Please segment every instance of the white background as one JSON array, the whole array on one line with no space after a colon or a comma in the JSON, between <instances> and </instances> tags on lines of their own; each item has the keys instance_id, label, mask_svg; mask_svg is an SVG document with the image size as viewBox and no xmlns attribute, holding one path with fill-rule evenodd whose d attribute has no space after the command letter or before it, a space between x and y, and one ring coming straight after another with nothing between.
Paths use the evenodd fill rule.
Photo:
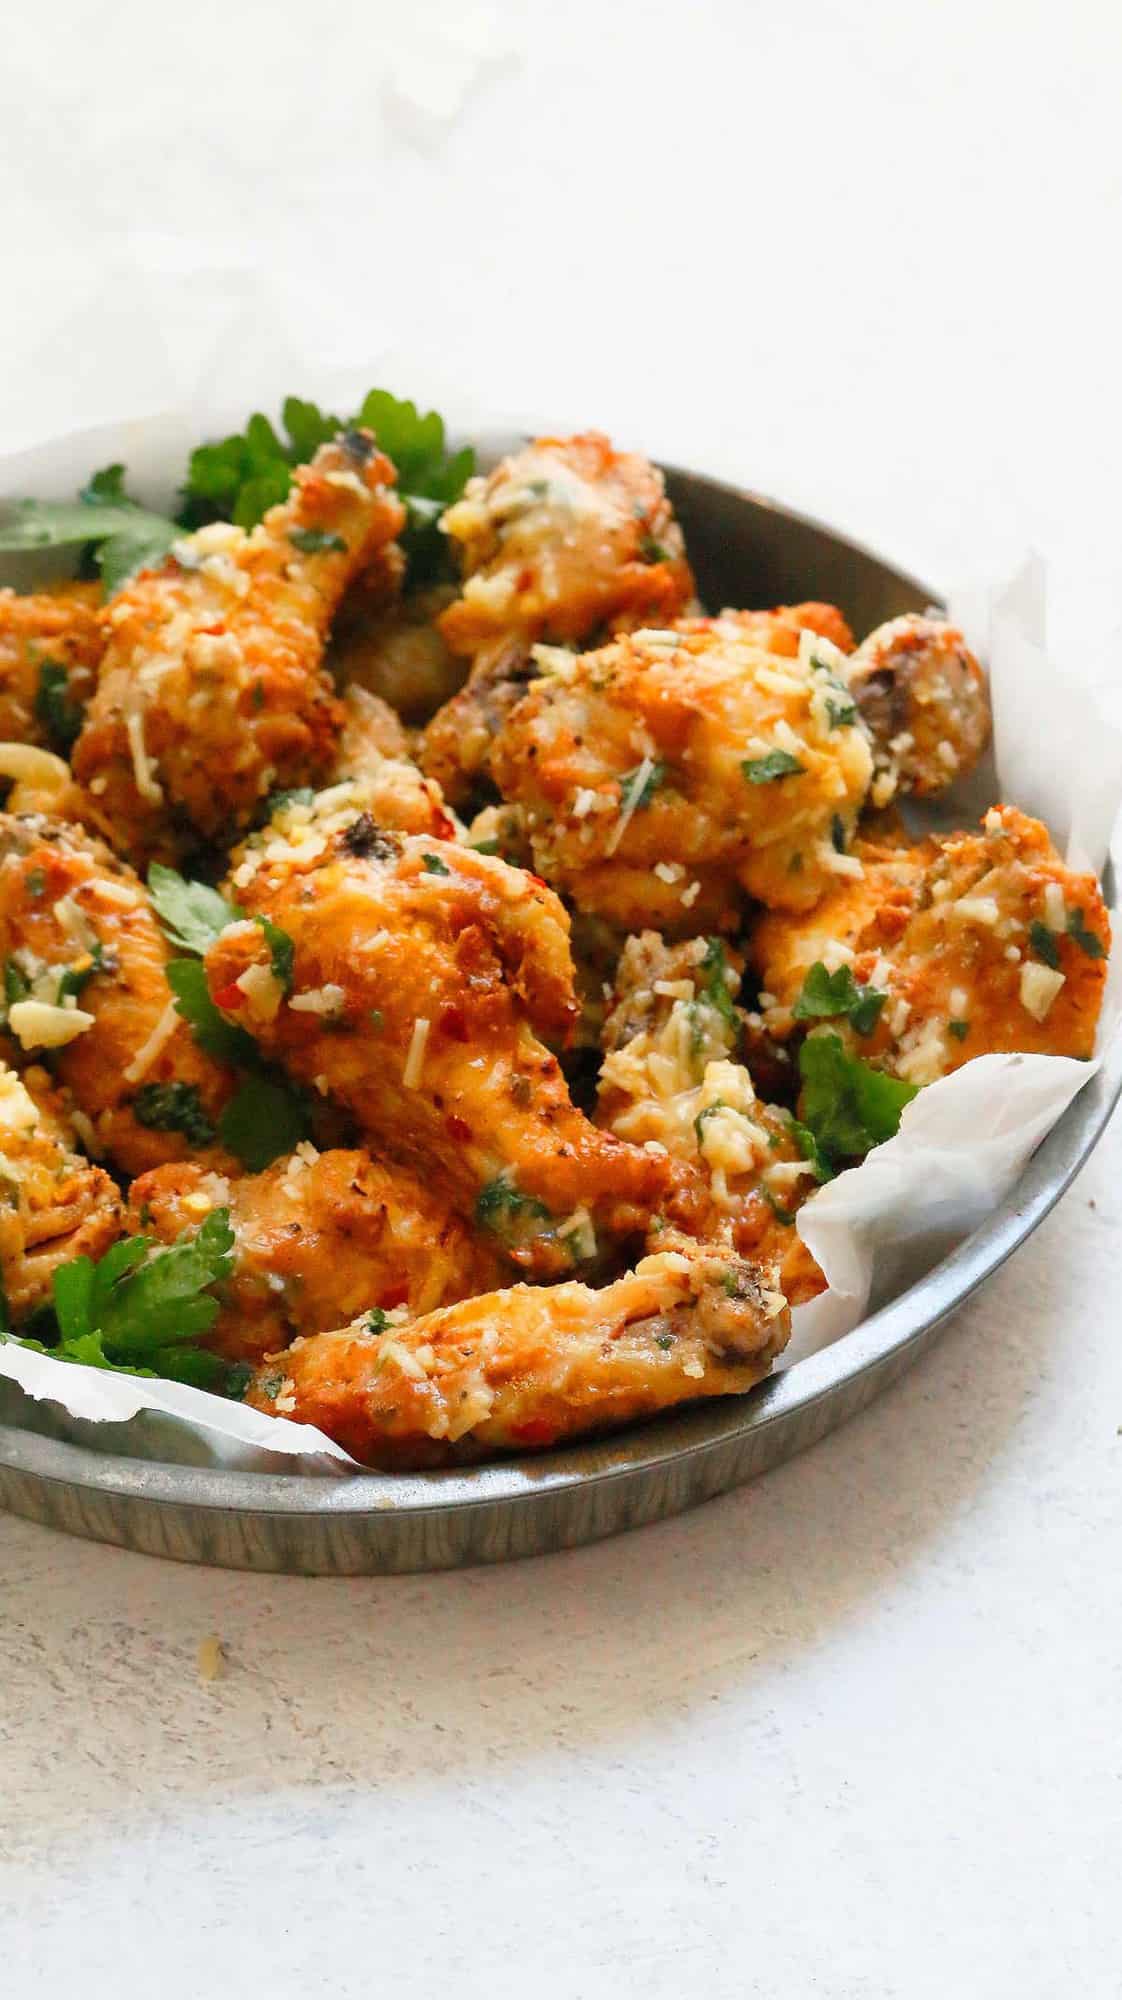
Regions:
<instances>
[{"instance_id":1,"label":"white background","mask_svg":"<svg viewBox=\"0 0 1122 2000\"><path fill-rule=\"evenodd\" d=\"M0 1521L0 1912L5 1996L381 1995L394 1989L572 2000L825 1995L841 2000L1122 1992L1119 1895L1122 1396L1118 1288L1122 1132L1117 1127L1061 1209L904 1385L806 1458L685 1520L550 1562L432 1579L310 1583L183 1571ZM464 7L330 0L166 7L26 2L3 20L0 449L105 417L159 407L207 379L248 400L346 365L448 410L588 423L808 506L941 583L1033 545L1050 561L1054 643L1075 659L1110 648L1122 618L1119 444L1122 15L1112 1L726 0L504 6L482 25ZM225 1642L225 1676L201 1683L196 1648L210 1631Z\"/></svg>"}]
</instances>

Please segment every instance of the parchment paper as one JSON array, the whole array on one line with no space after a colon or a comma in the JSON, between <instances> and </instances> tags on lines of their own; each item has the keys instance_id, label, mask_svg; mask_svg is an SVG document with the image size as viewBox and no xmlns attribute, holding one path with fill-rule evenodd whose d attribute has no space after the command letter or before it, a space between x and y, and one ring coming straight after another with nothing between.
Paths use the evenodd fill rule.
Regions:
<instances>
[{"instance_id":1,"label":"parchment paper","mask_svg":"<svg viewBox=\"0 0 1122 2000\"><path fill-rule=\"evenodd\" d=\"M820 1191L798 1217L798 1230L827 1276L829 1291L795 1313L793 1338L779 1365L789 1366L857 1326L871 1294L902 1290L984 1220L1011 1188L1032 1152L1091 1075L1122 1018L1122 950L1113 951L1095 1063L1040 1056L983 1056L923 1090L905 1110L898 1135ZM989 667L994 715L994 758L940 817L943 824L969 824L999 797L1044 820L1072 863L1101 872L1113 839L1122 864L1122 733L1109 720L1099 692L1048 657L1044 642L1045 590L1041 564L1030 560L1008 582L969 585L951 596L951 611ZM247 1409L188 1386L116 1375L0 1343L0 1381L14 1384L44 1412L35 1420L79 1443L195 1462L339 1475L355 1463L318 1430ZM0 495L68 496L97 464L119 458L129 466L131 489L153 504L166 504L191 444L223 429L221 414L197 407L59 438L0 463ZM42 558L20 568L6 559L3 579L29 585ZM323 391L324 402L342 407L344 393L338 381ZM260 390L243 405L270 406ZM310 380L306 368L289 379ZM229 423L245 420L230 408Z\"/></svg>"}]
</instances>

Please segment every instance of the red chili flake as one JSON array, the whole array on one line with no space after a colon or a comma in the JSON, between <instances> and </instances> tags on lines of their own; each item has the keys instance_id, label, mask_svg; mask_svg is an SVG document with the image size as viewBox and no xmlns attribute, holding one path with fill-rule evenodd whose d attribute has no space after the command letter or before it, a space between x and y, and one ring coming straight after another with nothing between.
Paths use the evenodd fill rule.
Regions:
<instances>
[{"instance_id":1,"label":"red chili flake","mask_svg":"<svg viewBox=\"0 0 1122 2000\"><path fill-rule=\"evenodd\" d=\"M212 996L215 1004L221 1011L236 1011L244 1002L245 996L235 981L226 986Z\"/></svg>"},{"instance_id":2,"label":"red chili flake","mask_svg":"<svg viewBox=\"0 0 1122 2000\"><path fill-rule=\"evenodd\" d=\"M441 1009L438 1024L439 1028L452 1039L465 1043L470 1039L469 1028L462 1008L456 1005L447 1005Z\"/></svg>"},{"instance_id":3,"label":"red chili flake","mask_svg":"<svg viewBox=\"0 0 1122 2000\"><path fill-rule=\"evenodd\" d=\"M455 1114L451 1114L445 1121L447 1130L451 1138L460 1143L467 1144L472 1138L472 1129L467 1122Z\"/></svg>"}]
</instances>

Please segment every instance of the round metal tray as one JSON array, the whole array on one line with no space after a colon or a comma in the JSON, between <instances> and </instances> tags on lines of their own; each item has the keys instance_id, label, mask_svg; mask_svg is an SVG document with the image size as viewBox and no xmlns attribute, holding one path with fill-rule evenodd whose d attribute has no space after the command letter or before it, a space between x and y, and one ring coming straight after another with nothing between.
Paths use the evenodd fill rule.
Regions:
<instances>
[{"instance_id":1,"label":"round metal tray","mask_svg":"<svg viewBox=\"0 0 1122 2000\"><path fill-rule=\"evenodd\" d=\"M33 1520L76 1534L177 1560L264 1571L338 1575L435 1569L552 1552L670 1516L743 1482L808 1446L860 1409L915 1360L949 1318L1044 1218L1090 1155L1122 1093L1121 1039L1040 1147L1014 1191L974 1234L906 1292L874 1312L856 1331L747 1394L703 1405L595 1443L506 1464L415 1475L362 1474L340 1479L229 1471L93 1451L29 1427L45 1420L29 1402L16 1423L0 1424L0 1504ZM667 481L688 542L705 604L772 603L812 598L839 603L858 631L935 601L933 592L822 525L728 484L670 469Z\"/></svg>"}]
</instances>

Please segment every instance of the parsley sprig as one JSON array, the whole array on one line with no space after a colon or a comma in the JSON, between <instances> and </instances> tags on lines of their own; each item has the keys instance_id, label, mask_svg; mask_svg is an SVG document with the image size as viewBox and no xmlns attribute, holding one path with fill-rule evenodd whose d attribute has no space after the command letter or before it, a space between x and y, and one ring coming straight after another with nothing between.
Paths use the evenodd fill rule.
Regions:
<instances>
[{"instance_id":1,"label":"parsley sprig","mask_svg":"<svg viewBox=\"0 0 1122 2000\"><path fill-rule=\"evenodd\" d=\"M893 1077L846 1052L840 1037L830 1032L810 1035L800 1050L799 1063L802 1086L795 1135L805 1157L811 1161L819 1181L829 1179L845 1164L861 1159L871 1148L896 1135L904 1107L916 1096L918 1086Z\"/></svg>"},{"instance_id":2,"label":"parsley sprig","mask_svg":"<svg viewBox=\"0 0 1122 2000\"><path fill-rule=\"evenodd\" d=\"M163 1377L213 1389L225 1384L228 1364L198 1345L215 1320L220 1307L210 1288L231 1275L235 1237L226 1208L212 1210L196 1233L181 1237L171 1246L157 1248L154 1239L142 1235L120 1239L97 1263L83 1255L59 1267L53 1275L54 1309L58 1327L57 1345L5 1333L22 1345L66 1361L133 1374Z\"/></svg>"},{"instance_id":3,"label":"parsley sprig","mask_svg":"<svg viewBox=\"0 0 1122 2000\"><path fill-rule=\"evenodd\" d=\"M842 965L831 975L822 961L816 961L807 972L802 988L792 1008L794 1018L802 1020L844 1018L849 1020L857 1033L865 1037L873 1032L888 996L886 992L870 984L860 985L847 965Z\"/></svg>"}]
</instances>

